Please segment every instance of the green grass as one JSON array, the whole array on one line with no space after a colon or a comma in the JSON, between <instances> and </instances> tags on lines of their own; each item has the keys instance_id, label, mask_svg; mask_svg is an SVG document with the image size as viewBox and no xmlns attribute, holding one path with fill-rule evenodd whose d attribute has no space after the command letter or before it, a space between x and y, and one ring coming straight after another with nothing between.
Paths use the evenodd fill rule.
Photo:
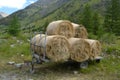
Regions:
<instances>
[{"instance_id":1,"label":"green grass","mask_svg":"<svg viewBox=\"0 0 120 80\"><path fill-rule=\"evenodd\" d=\"M20 54L29 55L30 51L29 45L29 41L28 43L27 40L24 36L23 38L24 35L19 37L15 37L9 36L9 38L7 34L3 35L6 36L4 37L3 36L0 40L0 44L1 42L0 47L0 54L3 56L0 56L0 59L7 58L9 58L15 55ZM6 37L7 37L6 39L5 37Z\"/></svg>"}]
</instances>

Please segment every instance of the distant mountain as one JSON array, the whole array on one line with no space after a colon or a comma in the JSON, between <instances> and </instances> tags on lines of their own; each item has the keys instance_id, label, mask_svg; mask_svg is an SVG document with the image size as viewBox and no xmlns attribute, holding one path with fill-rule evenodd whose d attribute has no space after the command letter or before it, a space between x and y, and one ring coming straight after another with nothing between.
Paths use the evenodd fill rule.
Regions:
<instances>
[{"instance_id":1,"label":"distant mountain","mask_svg":"<svg viewBox=\"0 0 120 80\"><path fill-rule=\"evenodd\" d=\"M0 19L8 16L9 15L3 12L0 12Z\"/></svg>"}]
</instances>

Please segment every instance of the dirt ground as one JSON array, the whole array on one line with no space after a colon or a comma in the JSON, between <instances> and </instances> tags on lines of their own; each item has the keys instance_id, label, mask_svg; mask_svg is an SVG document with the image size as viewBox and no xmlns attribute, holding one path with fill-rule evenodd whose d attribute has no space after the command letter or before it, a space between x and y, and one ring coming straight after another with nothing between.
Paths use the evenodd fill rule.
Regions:
<instances>
[{"instance_id":1,"label":"dirt ground","mask_svg":"<svg viewBox=\"0 0 120 80\"><path fill-rule=\"evenodd\" d=\"M33 74L31 74L29 70L30 68L29 66L25 66L20 69L15 67L16 66L11 65L7 65L7 64L2 65L0 71L1 69L0 74L0 80L120 80L120 73L115 72L117 73L115 74L114 72L113 74L111 73L105 74L107 73L98 68L97 69L97 64L96 64L90 66L96 66L94 70L90 71L88 71L84 72L84 69L80 69L78 63L45 63L40 65L35 65L35 73ZM98 65L101 66L102 66L102 63L99 63Z\"/></svg>"}]
</instances>

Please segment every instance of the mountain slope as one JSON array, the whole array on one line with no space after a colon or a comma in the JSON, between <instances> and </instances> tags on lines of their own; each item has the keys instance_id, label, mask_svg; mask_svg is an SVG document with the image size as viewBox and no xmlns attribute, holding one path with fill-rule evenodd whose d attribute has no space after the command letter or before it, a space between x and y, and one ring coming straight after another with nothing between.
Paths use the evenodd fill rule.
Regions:
<instances>
[{"instance_id":1,"label":"mountain slope","mask_svg":"<svg viewBox=\"0 0 120 80\"><path fill-rule=\"evenodd\" d=\"M38 28L46 27L47 23L51 22L51 21L63 19L69 20L73 22L79 23L80 25L80 21L82 17L82 13L85 6L87 4L91 5L92 9L95 11L99 12L99 14L101 14L103 16L106 9L105 8L108 4L107 5L107 1L103 0L71 0L65 4L58 9L47 16L41 20L41 19L36 21L31 24L31 25L35 25L36 28ZM39 29L35 29L37 30Z\"/></svg>"},{"instance_id":2,"label":"mountain slope","mask_svg":"<svg viewBox=\"0 0 120 80\"><path fill-rule=\"evenodd\" d=\"M47 23L48 23L54 20L63 19L67 19L74 22L79 23L80 23L80 22L82 15L83 10L86 4L90 4L92 8L94 11L98 11L101 15L104 15L105 7L106 6L108 5L108 1L104 0L39 0L35 3L30 5L24 9L22 10L20 10L14 13L6 18L0 20L0 24L8 25L9 24L11 19L12 19L12 17L16 15L20 21L22 25L22 28L25 28L30 25L31 26L35 25L35 29L37 26L37 28L46 27Z\"/></svg>"},{"instance_id":3,"label":"mountain slope","mask_svg":"<svg viewBox=\"0 0 120 80\"><path fill-rule=\"evenodd\" d=\"M38 0L38 1L34 3L22 10L20 10L12 14L6 18L1 20L0 19L0 24L5 24L5 25L9 24L10 21L13 16L17 16L20 21L22 25L26 25L32 22L42 18L46 16L50 13L57 9L70 0Z\"/></svg>"}]
</instances>

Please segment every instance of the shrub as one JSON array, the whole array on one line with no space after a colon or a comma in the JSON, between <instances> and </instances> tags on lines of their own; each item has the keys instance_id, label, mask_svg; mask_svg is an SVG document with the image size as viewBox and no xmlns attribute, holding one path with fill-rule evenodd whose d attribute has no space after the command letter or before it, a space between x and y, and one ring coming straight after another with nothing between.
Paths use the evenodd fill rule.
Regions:
<instances>
[{"instance_id":1,"label":"shrub","mask_svg":"<svg viewBox=\"0 0 120 80\"><path fill-rule=\"evenodd\" d=\"M100 41L104 43L111 44L115 43L115 42L117 38L115 35L116 34L106 33L98 39L100 40Z\"/></svg>"}]
</instances>

